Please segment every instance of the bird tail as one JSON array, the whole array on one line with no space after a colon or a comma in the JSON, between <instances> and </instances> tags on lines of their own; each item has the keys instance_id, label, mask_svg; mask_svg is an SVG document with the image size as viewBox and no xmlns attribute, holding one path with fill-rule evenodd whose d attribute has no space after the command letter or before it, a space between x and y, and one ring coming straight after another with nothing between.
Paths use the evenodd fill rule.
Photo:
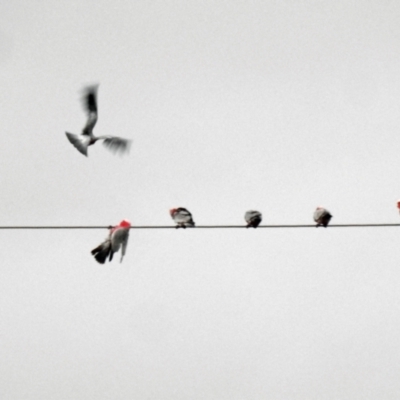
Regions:
<instances>
[{"instance_id":1,"label":"bird tail","mask_svg":"<svg viewBox=\"0 0 400 400\"><path fill-rule=\"evenodd\" d=\"M111 245L111 242L108 238L107 240L91 251L91 253L100 264L104 264L105 263L108 256L110 257L108 261L112 261L113 253Z\"/></svg>"},{"instance_id":2,"label":"bird tail","mask_svg":"<svg viewBox=\"0 0 400 400\"><path fill-rule=\"evenodd\" d=\"M88 155L87 151L90 141L90 137L86 135L78 135L67 132L65 132L68 139L73 146L82 154L86 156Z\"/></svg>"},{"instance_id":3,"label":"bird tail","mask_svg":"<svg viewBox=\"0 0 400 400\"><path fill-rule=\"evenodd\" d=\"M261 222L261 219L257 217L258 218L254 218L249 222L248 227L250 227L257 228Z\"/></svg>"},{"instance_id":4,"label":"bird tail","mask_svg":"<svg viewBox=\"0 0 400 400\"><path fill-rule=\"evenodd\" d=\"M328 214L323 218L322 223L325 228L327 227L332 217L332 215Z\"/></svg>"}]
</instances>

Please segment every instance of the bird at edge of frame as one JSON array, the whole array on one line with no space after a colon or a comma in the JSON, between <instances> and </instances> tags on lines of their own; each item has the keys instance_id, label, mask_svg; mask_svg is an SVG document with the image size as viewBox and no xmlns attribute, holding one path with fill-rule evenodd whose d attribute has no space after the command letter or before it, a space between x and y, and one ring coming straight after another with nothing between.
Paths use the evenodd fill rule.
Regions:
<instances>
[{"instance_id":1,"label":"bird at edge of frame","mask_svg":"<svg viewBox=\"0 0 400 400\"><path fill-rule=\"evenodd\" d=\"M253 227L253 228L257 228L261 222L262 220L262 214L258 211L250 210L245 213L245 220L247 224L246 228Z\"/></svg>"},{"instance_id":2,"label":"bird at edge of frame","mask_svg":"<svg viewBox=\"0 0 400 400\"><path fill-rule=\"evenodd\" d=\"M106 262L107 258L112 261L114 253L118 252L121 247L121 257L120 262L122 262L124 255L125 255L129 237L129 230L132 224L127 220L123 220L116 226L110 226L108 237L101 244L91 251L91 253L95 258L98 263L103 264Z\"/></svg>"},{"instance_id":3,"label":"bird at edge of frame","mask_svg":"<svg viewBox=\"0 0 400 400\"><path fill-rule=\"evenodd\" d=\"M99 140L103 140L104 146L113 152L123 154L129 152L131 140L126 139L114 136L101 136L97 137L93 135L93 130L97 122L98 116L97 96L98 84L84 88L83 93L83 105L87 115L87 122L83 129L81 134L76 134L65 132L68 139L73 146L83 155L88 156L88 147L94 144Z\"/></svg>"},{"instance_id":4,"label":"bird at edge of frame","mask_svg":"<svg viewBox=\"0 0 400 400\"><path fill-rule=\"evenodd\" d=\"M170 214L172 218L177 225L176 226L177 229L182 227L182 228L186 229L186 227L195 227L195 223L193 220L192 215L186 208L180 207L178 208L174 208L170 210Z\"/></svg>"},{"instance_id":5,"label":"bird at edge of frame","mask_svg":"<svg viewBox=\"0 0 400 400\"><path fill-rule=\"evenodd\" d=\"M322 226L327 227L332 217L332 216L329 211L322 207L317 207L315 211L313 216L314 220L317 224L316 223L316 227Z\"/></svg>"}]
</instances>

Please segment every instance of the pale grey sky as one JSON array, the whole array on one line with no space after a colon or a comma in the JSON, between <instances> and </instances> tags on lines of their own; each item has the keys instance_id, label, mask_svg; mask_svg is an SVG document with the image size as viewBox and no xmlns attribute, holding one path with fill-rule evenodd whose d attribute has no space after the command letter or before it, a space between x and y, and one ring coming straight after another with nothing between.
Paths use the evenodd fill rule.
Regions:
<instances>
[{"instance_id":1,"label":"pale grey sky","mask_svg":"<svg viewBox=\"0 0 400 400\"><path fill-rule=\"evenodd\" d=\"M400 195L400 153L398 100L400 96L400 3L393 1L171 1L85 0L65 2L17 0L0 4L0 94L2 142L0 150L1 225L110 225L127 218L135 225L173 225L168 209L181 206L190 209L197 224L242 224L245 210L260 209L265 224L311 223L315 206L325 206L333 215L332 223L400 222L396 202ZM124 263L97 264L89 252L105 238L107 231L0 231L2 277L0 281L0 398L8 400L153 399L157 400L248 399L295 400L398 399L400 395L400 263L399 228L371 229L227 230L132 230ZM87 159L69 144L64 131L79 133L86 121L78 96L83 86L99 82L99 119L94 133L119 135L134 140L129 156L115 157L99 144L90 148Z\"/></svg>"}]
</instances>

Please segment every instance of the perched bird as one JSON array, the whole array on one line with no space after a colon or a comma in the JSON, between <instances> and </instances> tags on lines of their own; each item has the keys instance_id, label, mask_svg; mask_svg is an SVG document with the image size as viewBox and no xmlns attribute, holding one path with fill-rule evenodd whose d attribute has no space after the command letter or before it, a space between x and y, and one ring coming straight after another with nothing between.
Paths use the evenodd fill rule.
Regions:
<instances>
[{"instance_id":1,"label":"perched bird","mask_svg":"<svg viewBox=\"0 0 400 400\"><path fill-rule=\"evenodd\" d=\"M252 210L245 212L245 220L247 223L247 228L251 227L256 228L258 227L262 220L262 215L260 212Z\"/></svg>"},{"instance_id":2,"label":"perched bird","mask_svg":"<svg viewBox=\"0 0 400 400\"><path fill-rule=\"evenodd\" d=\"M314 220L317 224L316 227L321 226L327 227L332 217L332 216L329 211L324 208L320 207L317 207L314 213Z\"/></svg>"},{"instance_id":3,"label":"perched bird","mask_svg":"<svg viewBox=\"0 0 400 400\"><path fill-rule=\"evenodd\" d=\"M193 221L191 213L186 209L181 207L179 208L174 208L170 210L170 214L172 218L176 223L177 224L176 228L180 228L193 227L195 226L195 222Z\"/></svg>"},{"instance_id":4,"label":"perched bird","mask_svg":"<svg viewBox=\"0 0 400 400\"><path fill-rule=\"evenodd\" d=\"M97 247L90 252L100 264L104 264L109 256L109 261L111 261L113 257L113 254L119 251L120 247L122 247L121 252L121 257L120 261L121 263L125 254L129 236L129 230L131 226L130 222L126 220L122 220L120 224L114 227L110 226L109 229L109 234L105 241Z\"/></svg>"},{"instance_id":5,"label":"perched bird","mask_svg":"<svg viewBox=\"0 0 400 400\"><path fill-rule=\"evenodd\" d=\"M86 124L81 134L73 134L66 131L66 135L68 139L79 152L88 157L88 146L92 145L99 140L103 140L103 143L107 148L116 153L120 152L121 154L129 151L131 141L123 138L111 136L105 136L95 137L93 134L93 130L96 124L98 118L97 97L98 84L94 86L87 87L84 89L83 104L88 116Z\"/></svg>"}]
</instances>

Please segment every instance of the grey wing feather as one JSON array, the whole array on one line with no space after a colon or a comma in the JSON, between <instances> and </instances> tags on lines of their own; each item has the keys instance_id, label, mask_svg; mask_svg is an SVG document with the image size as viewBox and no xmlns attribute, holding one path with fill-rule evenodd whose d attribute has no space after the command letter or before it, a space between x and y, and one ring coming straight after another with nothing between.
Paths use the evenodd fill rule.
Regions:
<instances>
[{"instance_id":1,"label":"grey wing feather","mask_svg":"<svg viewBox=\"0 0 400 400\"><path fill-rule=\"evenodd\" d=\"M121 257L120 262L122 262L124 255L125 255L128 242L128 236L125 241L122 244L121 253Z\"/></svg>"},{"instance_id":2,"label":"grey wing feather","mask_svg":"<svg viewBox=\"0 0 400 400\"><path fill-rule=\"evenodd\" d=\"M180 207L178 209L177 207L177 211L176 209L178 215L188 217L190 217L191 219L192 215L186 208Z\"/></svg>"},{"instance_id":3,"label":"grey wing feather","mask_svg":"<svg viewBox=\"0 0 400 400\"><path fill-rule=\"evenodd\" d=\"M112 248L114 252L117 252L121 247L121 263L125 254L128 240L129 236L129 229L124 229L118 228L112 235Z\"/></svg>"},{"instance_id":4,"label":"grey wing feather","mask_svg":"<svg viewBox=\"0 0 400 400\"><path fill-rule=\"evenodd\" d=\"M247 211L245 214L245 218L246 222L250 222L255 219L260 219L262 218L262 214L261 213L257 211L251 210L252 211Z\"/></svg>"},{"instance_id":5,"label":"grey wing feather","mask_svg":"<svg viewBox=\"0 0 400 400\"><path fill-rule=\"evenodd\" d=\"M188 210L182 207L181 207L177 209L177 213L175 214L175 218L174 218L177 223L184 224L187 226L195 226L195 224L193 220L192 215Z\"/></svg>"},{"instance_id":6,"label":"grey wing feather","mask_svg":"<svg viewBox=\"0 0 400 400\"><path fill-rule=\"evenodd\" d=\"M88 118L85 126L82 131L83 136L84 135L88 135L88 136L92 135L93 128L94 128L97 122L97 113L93 112L91 112L88 116Z\"/></svg>"},{"instance_id":7,"label":"grey wing feather","mask_svg":"<svg viewBox=\"0 0 400 400\"><path fill-rule=\"evenodd\" d=\"M121 154L129 152L129 151L131 144L131 140L123 139L125 138L116 137L108 136L110 137L105 137L103 141L104 146L114 153L119 153Z\"/></svg>"},{"instance_id":8,"label":"grey wing feather","mask_svg":"<svg viewBox=\"0 0 400 400\"><path fill-rule=\"evenodd\" d=\"M325 209L317 209L314 213L314 221L317 222L328 213L327 212Z\"/></svg>"}]
</instances>

